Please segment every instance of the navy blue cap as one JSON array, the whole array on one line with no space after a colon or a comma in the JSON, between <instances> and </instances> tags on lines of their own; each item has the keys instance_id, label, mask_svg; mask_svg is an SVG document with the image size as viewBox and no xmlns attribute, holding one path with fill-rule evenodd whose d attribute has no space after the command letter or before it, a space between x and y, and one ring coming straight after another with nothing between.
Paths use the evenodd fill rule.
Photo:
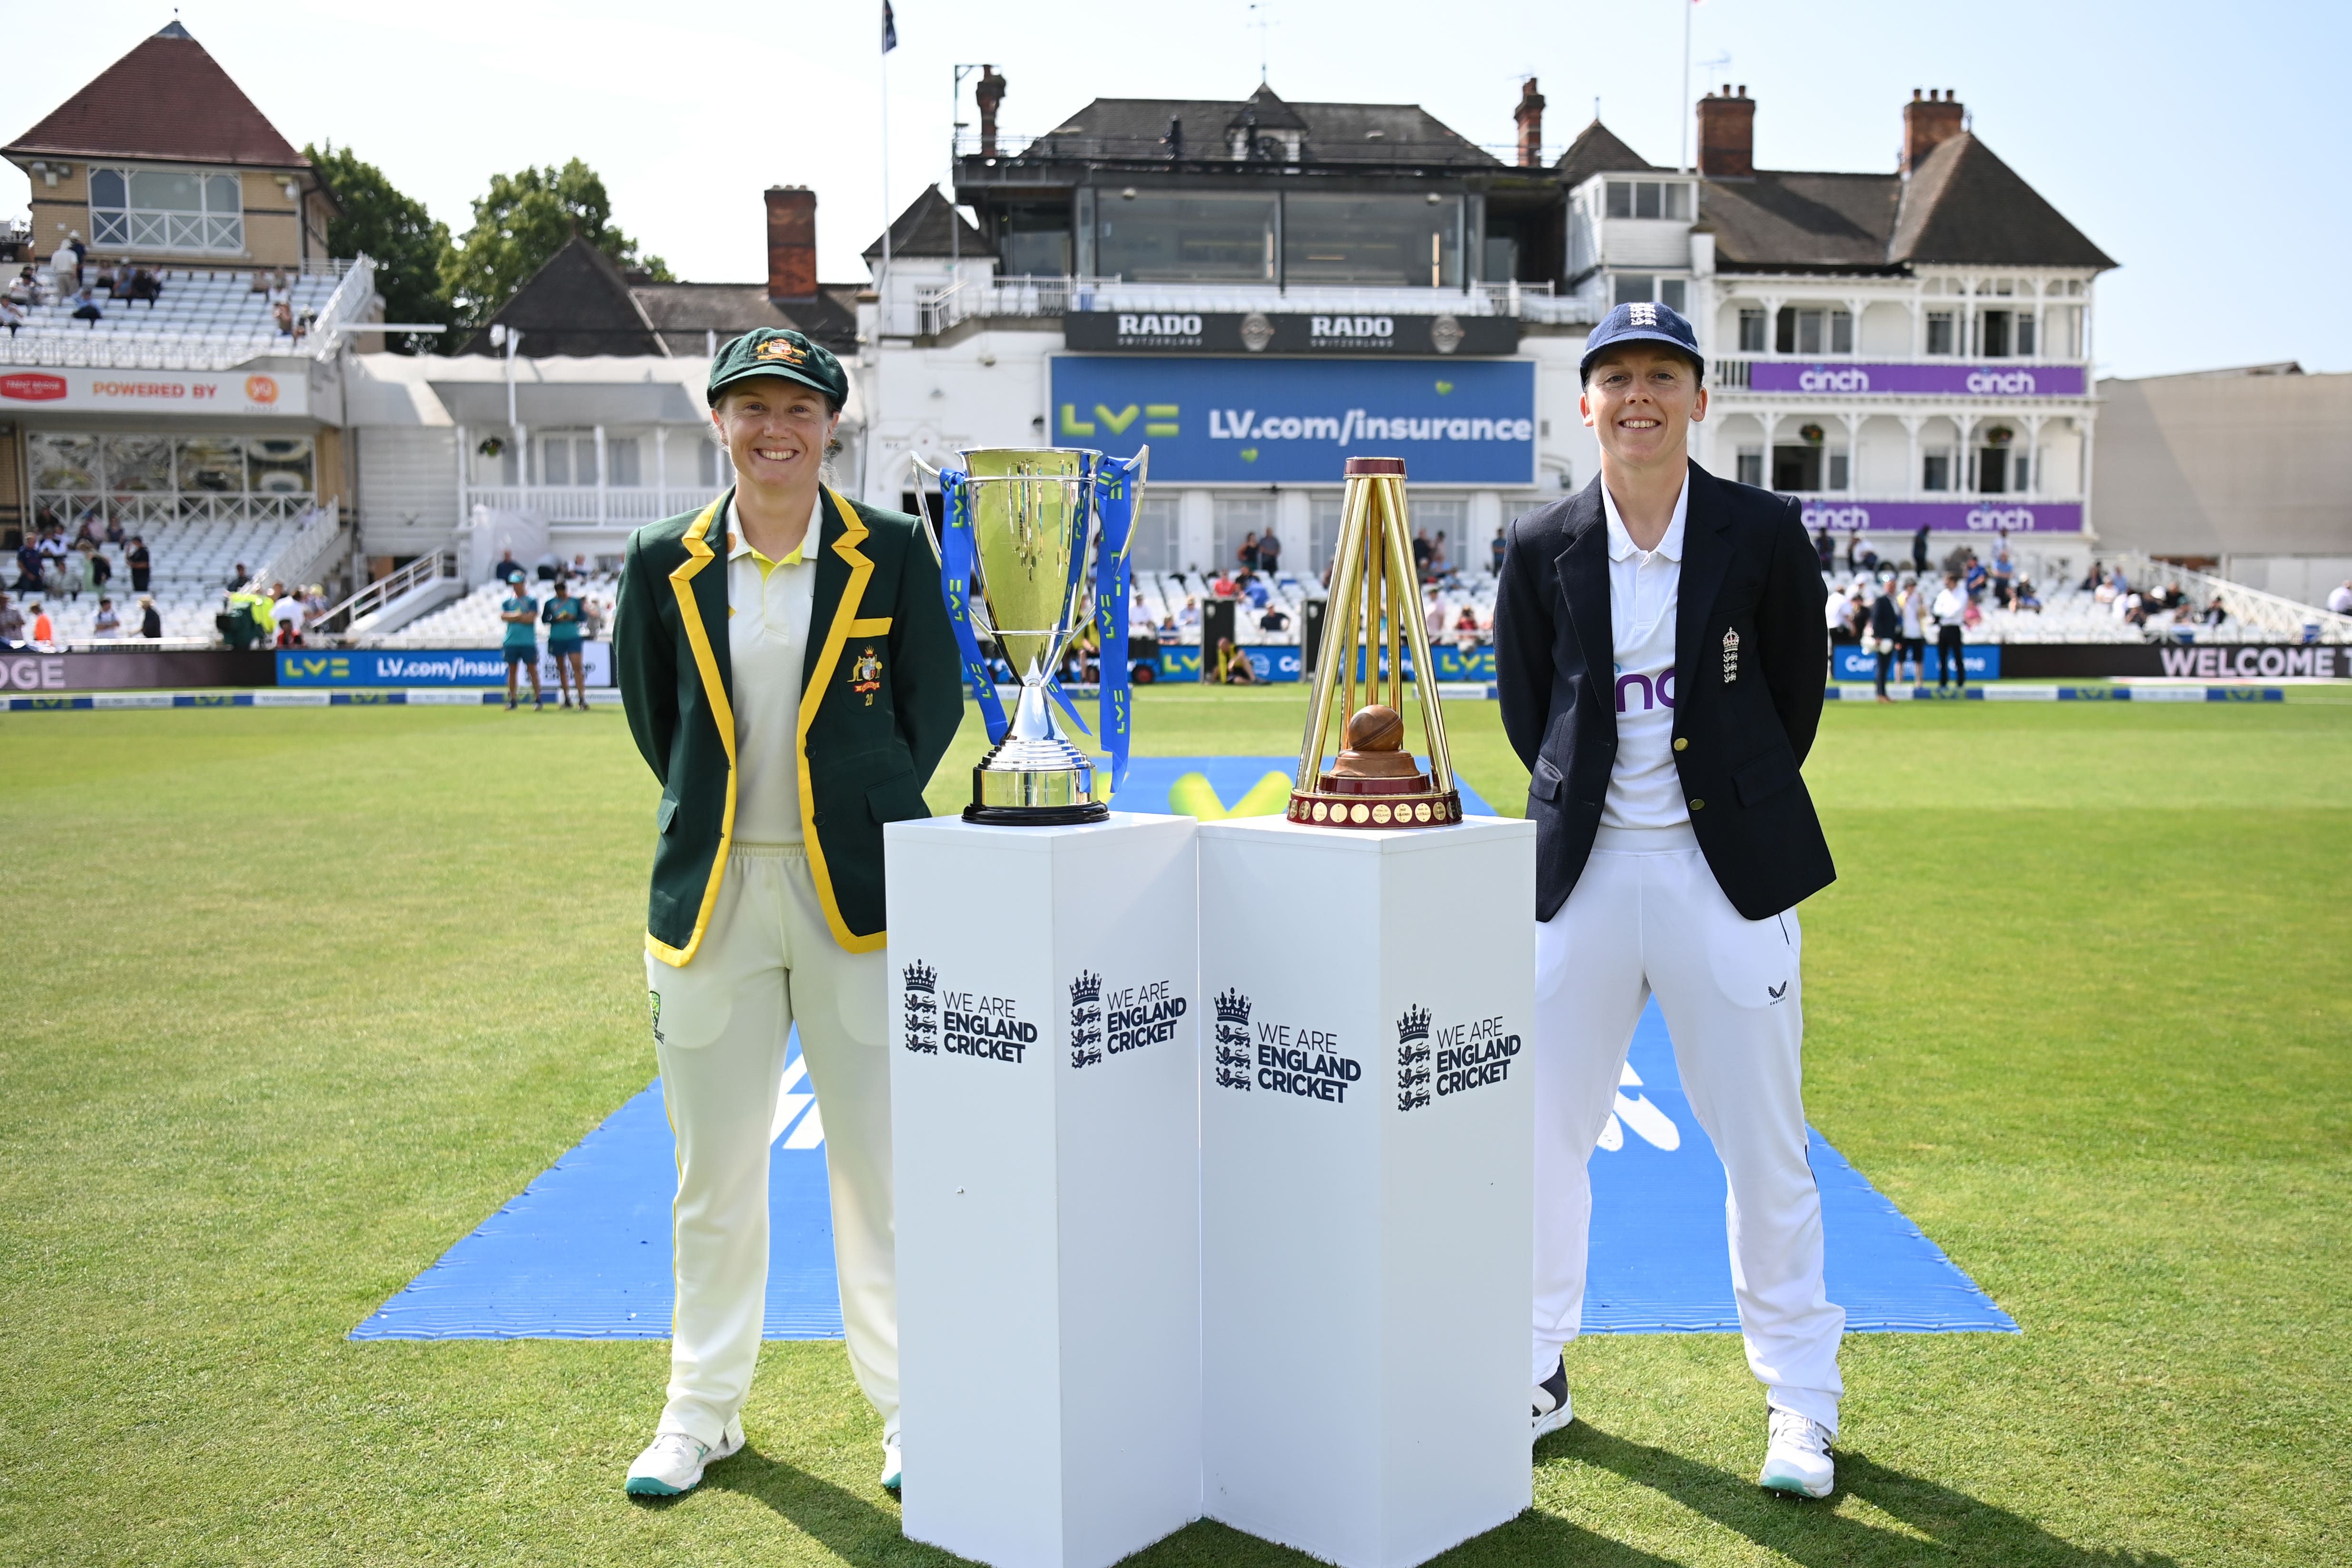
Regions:
<instances>
[{"instance_id":1,"label":"navy blue cap","mask_svg":"<svg viewBox=\"0 0 2352 1568\"><path fill-rule=\"evenodd\" d=\"M1654 341L1680 350L1696 364L1703 364L1693 327L1680 313L1662 303L1636 302L1616 305L1590 334L1580 365L1580 378L1586 376L1594 359L1604 350L1630 341Z\"/></svg>"}]
</instances>

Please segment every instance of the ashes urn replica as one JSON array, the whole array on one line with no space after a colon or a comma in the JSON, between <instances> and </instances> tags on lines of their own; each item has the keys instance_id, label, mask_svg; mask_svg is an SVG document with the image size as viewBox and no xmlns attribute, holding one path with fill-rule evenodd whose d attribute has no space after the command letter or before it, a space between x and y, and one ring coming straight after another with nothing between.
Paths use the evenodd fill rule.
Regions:
<instances>
[{"instance_id":1,"label":"ashes urn replica","mask_svg":"<svg viewBox=\"0 0 2352 1568\"><path fill-rule=\"evenodd\" d=\"M1432 693L1420 704L1429 763L1426 774L1405 745L1402 693L1407 657L1418 682L1434 669L1411 551L1402 458L1351 456L1346 463L1342 519L1307 724L1287 815L1291 821L1336 828L1373 829L1428 827L1460 822L1463 811L1453 780L1441 707ZM1334 716L1342 720L1342 747L1328 772L1321 764Z\"/></svg>"}]
</instances>

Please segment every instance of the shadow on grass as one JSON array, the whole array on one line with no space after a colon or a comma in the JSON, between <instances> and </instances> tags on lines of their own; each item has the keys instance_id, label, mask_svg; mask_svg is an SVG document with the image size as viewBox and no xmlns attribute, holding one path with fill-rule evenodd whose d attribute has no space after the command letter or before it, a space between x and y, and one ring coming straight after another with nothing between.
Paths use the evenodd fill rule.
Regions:
<instances>
[{"instance_id":1,"label":"shadow on grass","mask_svg":"<svg viewBox=\"0 0 2352 1568\"><path fill-rule=\"evenodd\" d=\"M1948 1488L1881 1465L1857 1451L1836 1450L1838 1498L1852 1495L1895 1517L1927 1538L1927 1542L1842 1512L1832 1500L1814 1502L1764 1491L1748 1476L1731 1474L1662 1449L1623 1440L1580 1422L1538 1446L1537 1462L1570 1460L1595 1466L1671 1498L1686 1508L1807 1568L1847 1568L1851 1565L1916 1563L1924 1553L1968 1568L2178 1568L2170 1557L2082 1549L2050 1533L2026 1519ZM1459 1564L1483 1560L1457 1554Z\"/></svg>"},{"instance_id":2,"label":"shadow on grass","mask_svg":"<svg viewBox=\"0 0 2352 1568\"><path fill-rule=\"evenodd\" d=\"M1570 1461L1609 1470L1806 1568L1852 1568L1916 1563L1925 1552L1962 1568L2178 1568L2173 1559L2077 1548L2011 1512L1848 1451L1838 1454L1839 1495L1862 1499L1926 1536L1927 1542L1842 1512L1832 1502L1811 1503L1761 1491L1750 1479L1609 1435L1581 1421L1538 1445L1537 1464ZM853 1568L943 1568L967 1561L902 1536L899 1510L747 1448L711 1471L700 1490L737 1493L759 1501ZM1557 1514L1534 1509L1434 1560L1447 1568L1520 1568L1538 1563L1646 1568L1673 1562L1610 1539ZM1194 1523L1126 1560L1132 1568L1294 1568L1315 1560L1211 1521Z\"/></svg>"}]
</instances>

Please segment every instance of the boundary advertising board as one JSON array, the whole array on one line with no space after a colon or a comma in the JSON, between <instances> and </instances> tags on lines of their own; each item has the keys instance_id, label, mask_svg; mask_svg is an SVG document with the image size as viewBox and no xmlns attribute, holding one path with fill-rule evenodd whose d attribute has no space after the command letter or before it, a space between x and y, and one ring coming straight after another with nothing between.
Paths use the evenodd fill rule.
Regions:
<instances>
[{"instance_id":1,"label":"boundary advertising board","mask_svg":"<svg viewBox=\"0 0 2352 1568\"><path fill-rule=\"evenodd\" d=\"M352 687L505 686L506 666L502 651L495 649L395 649L334 651L282 650L277 653L277 685L288 687ZM613 685L610 643L591 639L583 644L584 679L591 688ZM541 645L540 674L546 690L554 693L557 684L554 664Z\"/></svg>"}]
</instances>

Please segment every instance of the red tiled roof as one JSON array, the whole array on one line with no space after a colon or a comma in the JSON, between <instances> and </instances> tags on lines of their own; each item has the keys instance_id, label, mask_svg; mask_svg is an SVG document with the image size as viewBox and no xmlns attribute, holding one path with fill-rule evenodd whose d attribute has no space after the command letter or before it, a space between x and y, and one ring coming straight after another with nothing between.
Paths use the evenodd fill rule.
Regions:
<instances>
[{"instance_id":1,"label":"red tiled roof","mask_svg":"<svg viewBox=\"0 0 2352 1568\"><path fill-rule=\"evenodd\" d=\"M72 153L99 156L117 155L269 167L305 167L308 162L278 132L203 47L176 26L144 40L9 145L10 153Z\"/></svg>"}]
</instances>

